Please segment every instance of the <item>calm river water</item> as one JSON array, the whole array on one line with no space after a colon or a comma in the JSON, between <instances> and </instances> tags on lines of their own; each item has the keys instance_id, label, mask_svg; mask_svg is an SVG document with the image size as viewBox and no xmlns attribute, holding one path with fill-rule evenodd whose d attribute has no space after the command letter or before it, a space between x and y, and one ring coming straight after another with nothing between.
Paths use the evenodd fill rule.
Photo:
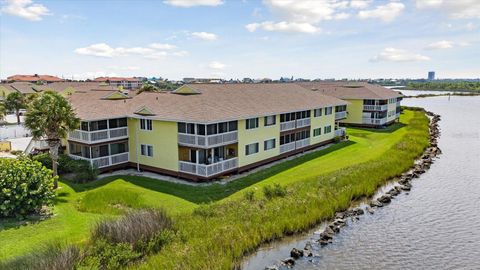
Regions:
<instances>
[{"instance_id":1,"label":"calm river water","mask_svg":"<svg viewBox=\"0 0 480 270\"><path fill-rule=\"evenodd\" d=\"M413 187L409 194L403 193L395 198L390 205L379 209L372 215L361 216L359 221L348 224L334 239L334 243L322 248L314 246L317 256L298 260L294 269L480 269L480 97L439 97L412 99L405 99L401 104L409 106L419 106L441 115L439 145L443 152L427 172L413 182ZM267 266L278 265L280 260L289 256L289 251L294 247L302 249L307 241L313 241L319 237L312 232L286 239L262 248L245 261L242 269L263 269Z\"/></svg>"}]
</instances>

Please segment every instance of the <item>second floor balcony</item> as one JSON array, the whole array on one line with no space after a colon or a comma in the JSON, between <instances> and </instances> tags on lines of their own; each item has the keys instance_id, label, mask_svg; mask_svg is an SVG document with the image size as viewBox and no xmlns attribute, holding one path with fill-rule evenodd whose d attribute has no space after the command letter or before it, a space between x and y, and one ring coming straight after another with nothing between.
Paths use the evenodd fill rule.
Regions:
<instances>
[{"instance_id":1,"label":"second floor balcony","mask_svg":"<svg viewBox=\"0 0 480 270\"><path fill-rule=\"evenodd\" d=\"M195 147L208 148L234 143L238 141L238 131L230 131L230 132L208 135L202 135L190 134L178 133L178 142L180 145L191 146Z\"/></svg>"},{"instance_id":2,"label":"second floor balcony","mask_svg":"<svg viewBox=\"0 0 480 270\"><path fill-rule=\"evenodd\" d=\"M388 110L388 105L386 104L382 105L363 105L363 110L366 111L384 111Z\"/></svg>"},{"instance_id":3,"label":"second floor balcony","mask_svg":"<svg viewBox=\"0 0 480 270\"><path fill-rule=\"evenodd\" d=\"M128 127L120 127L118 128L106 129L102 130L90 131L79 130L75 130L69 133L68 138L70 140L89 144L93 143L97 143L114 140L128 138Z\"/></svg>"}]
</instances>

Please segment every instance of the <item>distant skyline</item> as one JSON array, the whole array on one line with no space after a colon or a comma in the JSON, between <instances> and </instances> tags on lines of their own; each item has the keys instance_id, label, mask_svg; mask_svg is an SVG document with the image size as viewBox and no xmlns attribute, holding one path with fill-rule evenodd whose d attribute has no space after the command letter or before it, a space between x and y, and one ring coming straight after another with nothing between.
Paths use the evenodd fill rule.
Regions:
<instances>
[{"instance_id":1,"label":"distant skyline","mask_svg":"<svg viewBox=\"0 0 480 270\"><path fill-rule=\"evenodd\" d=\"M102 76L139 76L181 79L185 77L251 78L276 77L353 79L366 78L426 78L428 71L436 71L436 78L480 78L480 1L476 0L324 0L174 0L152 1L52 1L30 0L0 0L0 78L18 74L48 74L71 79L84 79Z\"/></svg>"}]
</instances>

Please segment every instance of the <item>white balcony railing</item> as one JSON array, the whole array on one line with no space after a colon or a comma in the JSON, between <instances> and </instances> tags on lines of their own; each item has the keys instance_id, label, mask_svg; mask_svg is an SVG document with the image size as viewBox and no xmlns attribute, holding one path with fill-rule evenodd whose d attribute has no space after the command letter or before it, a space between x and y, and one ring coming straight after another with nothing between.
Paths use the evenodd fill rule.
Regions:
<instances>
[{"instance_id":1,"label":"white balcony railing","mask_svg":"<svg viewBox=\"0 0 480 270\"><path fill-rule=\"evenodd\" d=\"M297 119L296 122L296 128L300 128L310 126L311 122L310 118L305 118L301 119Z\"/></svg>"},{"instance_id":2,"label":"white balcony railing","mask_svg":"<svg viewBox=\"0 0 480 270\"><path fill-rule=\"evenodd\" d=\"M347 116L347 112L345 111L341 111L339 112L335 112L335 120L345 119Z\"/></svg>"},{"instance_id":3,"label":"white balcony railing","mask_svg":"<svg viewBox=\"0 0 480 270\"><path fill-rule=\"evenodd\" d=\"M310 145L310 138L305 138L307 139L303 139L301 140L295 141L295 148L297 149L305 147Z\"/></svg>"},{"instance_id":4,"label":"white balcony railing","mask_svg":"<svg viewBox=\"0 0 480 270\"><path fill-rule=\"evenodd\" d=\"M234 169L238 167L238 158L237 157L229 159L208 165L204 164L198 164L185 161L179 161L179 171L185 173L192 174L204 177L209 177L215 175Z\"/></svg>"},{"instance_id":5,"label":"white balcony railing","mask_svg":"<svg viewBox=\"0 0 480 270\"><path fill-rule=\"evenodd\" d=\"M296 128L296 125L295 120L291 120L293 121L283 122L281 122L280 125L280 131L284 131L291 130Z\"/></svg>"},{"instance_id":6,"label":"white balcony railing","mask_svg":"<svg viewBox=\"0 0 480 270\"><path fill-rule=\"evenodd\" d=\"M238 131L233 131L225 133L210 135L200 135L190 134L178 133L178 143L181 145L192 146L196 147L209 148L229 144L234 143L238 141Z\"/></svg>"},{"instance_id":7,"label":"white balcony railing","mask_svg":"<svg viewBox=\"0 0 480 270\"><path fill-rule=\"evenodd\" d=\"M128 138L128 127L121 127L119 128L108 129L96 131L89 131L75 130L69 133L68 139L71 140L86 143L95 143L124 138Z\"/></svg>"},{"instance_id":8,"label":"white balcony railing","mask_svg":"<svg viewBox=\"0 0 480 270\"><path fill-rule=\"evenodd\" d=\"M91 165L97 168L101 168L119 164L128 162L129 160L129 154L127 151L126 153L122 153L109 156L95 158L91 159L75 155L70 155L71 158L79 160L84 160L89 161Z\"/></svg>"},{"instance_id":9,"label":"white balcony railing","mask_svg":"<svg viewBox=\"0 0 480 270\"><path fill-rule=\"evenodd\" d=\"M381 118L377 119L371 118L363 118L362 120L363 124L374 125L382 125L386 124L387 120L387 118Z\"/></svg>"},{"instance_id":10,"label":"white balcony railing","mask_svg":"<svg viewBox=\"0 0 480 270\"><path fill-rule=\"evenodd\" d=\"M338 137L342 137L346 135L346 128L341 127L341 128L336 129L335 132L335 136Z\"/></svg>"},{"instance_id":11,"label":"white balcony railing","mask_svg":"<svg viewBox=\"0 0 480 270\"><path fill-rule=\"evenodd\" d=\"M295 150L295 142L291 142L286 144L280 145L280 153L283 153Z\"/></svg>"},{"instance_id":12,"label":"white balcony railing","mask_svg":"<svg viewBox=\"0 0 480 270\"><path fill-rule=\"evenodd\" d=\"M388 105L363 105L363 110L366 111L384 111L388 109Z\"/></svg>"}]
</instances>

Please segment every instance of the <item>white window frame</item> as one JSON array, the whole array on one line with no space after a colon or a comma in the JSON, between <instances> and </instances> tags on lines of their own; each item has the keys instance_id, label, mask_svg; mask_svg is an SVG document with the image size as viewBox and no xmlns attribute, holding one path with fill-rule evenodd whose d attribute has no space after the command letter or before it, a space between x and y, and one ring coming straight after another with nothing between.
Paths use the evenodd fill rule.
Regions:
<instances>
[{"instance_id":1,"label":"white window frame","mask_svg":"<svg viewBox=\"0 0 480 270\"><path fill-rule=\"evenodd\" d=\"M317 137L322 135L322 128L320 127L316 128L314 128L313 131L313 137ZM317 135L315 135L315 130L319 130L319 134Z\"/></svg>"},{"instance_id":2,"label":"white window frame","mask_svg":"<svg viewBox=\"0 0 480 270\"><path fill-rule=\"evenodd\" d=\"M325 115L329 115L333 114L333 107L325 107Z\"/></svg>"},{"instance_id":3,"label":"white window frame","mask_svg":"<svg viewBox=\"0 0 480 270\"><path fill-rule=\"evenodd\" d=\"M269 116L265 116L264 119L264 127L272 127L276 125L277 124L276 121L276 115L267 115ZM272 121L275 123L267 125L267 121L266 121L268 117L273 117L274 120Z\"/></svg>"},{"instance_id":4,"label":"white window frame","mask_svg":"<svg viewBox=\"0 0 480 270\"><path fill-rule=\"evenodd\" d=\"M258 154L260 150L259 147L259 143L257 142L253 142L255 143L252 143L245 145L245 156L250 156L256 154ZM255 144L257 145L257 151L254 153L248 153L247 148L248 148L252 145L256 145Z\"/></svg>"},{"instance_id":5,"label":"white window frame","mask_svg":"<svg viewBox=\"0 0 480 270\"><path fill-rule=\"evenodd\" d=\"M314 109L314 118L321 117L322 115L323 108L316 108L318 109ZM318 111L318 115L317 113Z\"/></svg>"},{"instance_id":6,"label":"white window frame","mask_svg":"<svg viewBox=\"0 0 480 270\"><path fill-rule=\"evenodd\" d=\"M325 126L324 129L324 134L328 134L332 132L331 125L327 125L329 126ZM329 129L327 133L327 127Z\"/></svg>"},{"instance_id":7,"label":"white window frame","mask_svg":"<svg viewBox=\"0 0 480 270\"><path fill-rule=\"evenodd\" d=\"M140 130L148 131L152 131L153 129L153 123L152 119L142 118L140 118ZM149 127L148 123L150 123L150 129L147 127ZM143 129L142 127L142 122L144 127Z\"/></svg>"},{"instance_id":8,"label":"white window frame","mask_svg":"<svg viewBox=\"0 0 480 270\"><path fill-rule=\"evenodd\" d=\"M270 151L276 148L276 138L269 138L271 139L264 140L264 151ZM273 140L273 147L268 149L265 149L265 143L268 141L270 141Z\"/></svg>"},{"instance_id":9,"label":"white window frame","mask_svg":"<svg viewBox=\"0 0 480 270\"><path fill-rule=\"evenodd\" d=\"M154 156L153 151L153 145L145 144L141 144L140 147L141 148L140 151L140 155L143 156L148 157L152 157ZM149 155L149 147L151 150L151 155ZM145 149L145 152L142 150ZM142 153L143 152L145 153Z\"/></svg>"},{"instance_id":10,"label":"white window frame","mask_svg":"<svg viewBox=\"0 0 480 270\"><path fill-rule=\"evenodd\" d=\"M244 121L246 122L245 129L248 130L253 130L259 128L259 118L257 117L253 117L255 118L249 118ZM254 128L250 127L249 129L249 120L257 120L255 121L256 123L256 127L252 127Z\"/></svg>"}]
</instances>

